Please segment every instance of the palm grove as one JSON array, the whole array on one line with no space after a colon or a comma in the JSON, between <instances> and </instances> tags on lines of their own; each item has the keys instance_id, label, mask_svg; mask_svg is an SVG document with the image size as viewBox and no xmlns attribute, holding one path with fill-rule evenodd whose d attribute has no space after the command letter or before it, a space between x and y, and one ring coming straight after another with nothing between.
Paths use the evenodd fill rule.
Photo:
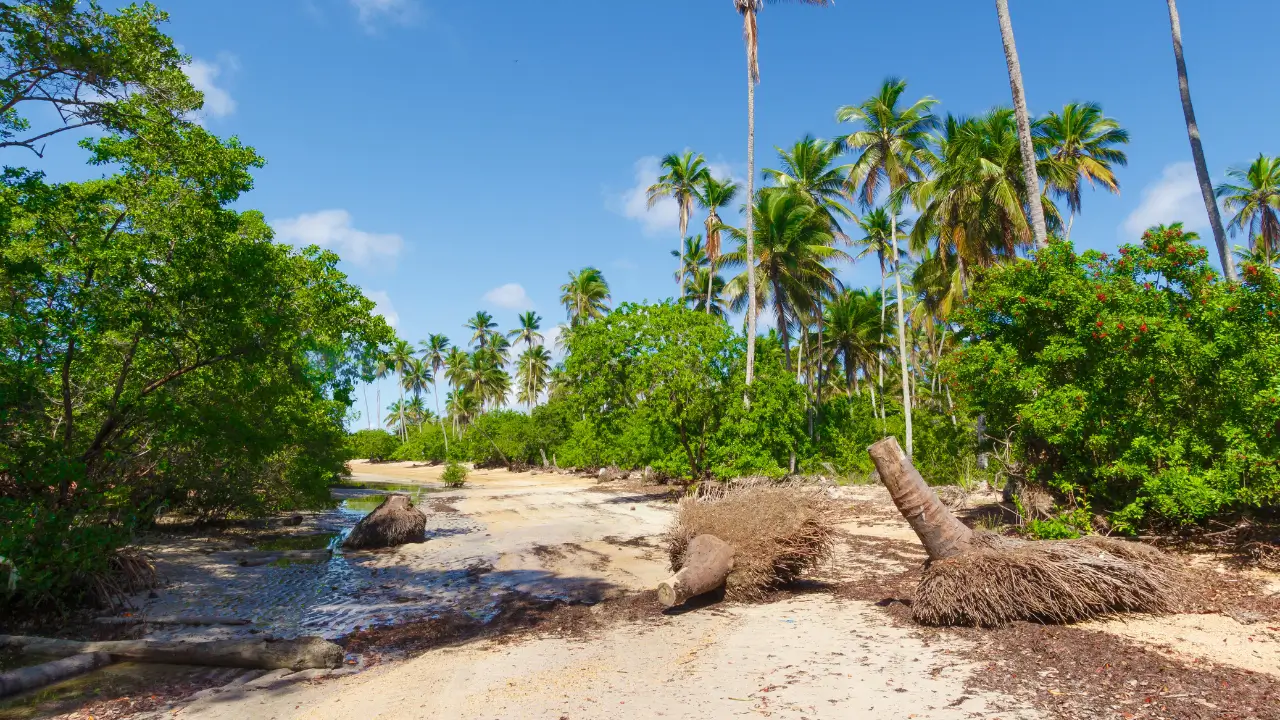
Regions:
<instances>
[{"instance_id":1,"label":"palm grove","mask_svg":"<svg viewBox=\"0 0 1280 720\"><path fill-rule=\"evenodd\" d=\"M1073 103L1041 117L1028 117L1007 2L996 2L1015 103L974 117L941 114L934 98L912 96L903 80L887 80L873 95L834 113L848 131L830 140L807 137L780 149L754 188L754 108L749 106L749 175L744 185L713 175L702 155L692 151L667 155L648 198L676 205L681 241L672 253L678 292L668 304L609 307L609 286L595 267L571 273L561 292L568 319L558 334L565 361L553 367L539 335L541 318L527 314L510 333L499 332L483 311L467 323L468 349L450 348L442 335L423 342L421 367L443 369L451 389L439 417L414 393L387 417L400 440L366 438L352 454L423 460L467 459L481 463L643 468L690 482L749 474L869 471L864 448L884 434L898 434L931 481L978 475L981 455L1014 481L1047 485L1058 501L1054 518L1036 527L1046 535L1200 522L1212 516L1274 506L1279 487L1276 436L1280 431L1275 254L1280 233L1280 163L1263 155L1208 194L1233 214L1223 229L1248 239L1232 257L1218 241L1218 262L1230 279L1237 260L1245 270L1242 282L1219 282L1195 236L1176 226L1155 228L1114 257L1095 252L1076 253L1069 241L1089 189L1120 192L1114 169L1125 164L1129 133L1095 103ZM1175 4L1168 4L1193 154L1204 154L1190 105ZM757 81L758 2L735 2L744 19L751 89ZM841 264L873 261L882 279L875 288L846 288L837 277ZM417 372L400 372L402 388L427 388ZM766 312L773 328L757 342L756 318ZM721 216L741 208L742 227L725 223ZM501 410L514 393L527 412ZM745 333L729 326L742 313Z\"/></svg>"},{"instance_id":2,"label":"palm grove","mask_svg":"<svg viewBox=\"0 0 1280 720\"><path fill-rule=\"evenodd\" d=\"M346 458L363 457L641 469L686 482L797 472L855 474L869 470L865 447L886 434L900 435L929 480L948 481L975 474L984 455L1009 479L1048 486L1059 503L1043 535L1182 524L1274 506L1280 487L1280 289L1273 267L1280 244L1280 164L1262 156L1205 193L1212 216L1220 198L1233 217L1214 224L1222 281L1193 237L1176 226L1155 228L1114 256L1074 250L1069 236L1090 185L1114 192L1128 134L1095 104L1072 104L1038 119L1027 117L1007 6L997 2L1015 104L973 118L946 115L895 79L835 114L845 130L832 140L805 138L779 150L756 188L753 108L761 2L735 0L748 44L748 173L743 185L713 175L697 152L668 155L650 197L674 199L679 211L675 299L658 305L614 304L605 277L594 267L571 272L559 292L567 315L555 336L533 312L506 330L478 311L455 338L432 334L415 345L397 338L327 252L277 244L259 212L234 210L263 159L237 139L221 140L192 120L202 101L182 73L183 56L159 29L166 16L148 4L113 13L63 0L0 6L4 79L0 81L0 150L8 154L3 182L0 337L0 598L27 608L56 607L121 592L122 546L164 514L206 519L323 507ZM53 184L40 171L44 153L69 152L57 139L81 127L95 131L80 144L103 179ZM1180 87L1196 164L1203 167L1173 0L1169 0ZM844 287L838 269L858 261L874 263L882 280L872 288ZM389 409L355 392L380 376L396 379ZM346 418L363 400L367 423L393 428L346 433ZM1249 240L1233 259L1218 228ZM773 328L756 337L761 312Z\"/></svg>"}]
</instances>

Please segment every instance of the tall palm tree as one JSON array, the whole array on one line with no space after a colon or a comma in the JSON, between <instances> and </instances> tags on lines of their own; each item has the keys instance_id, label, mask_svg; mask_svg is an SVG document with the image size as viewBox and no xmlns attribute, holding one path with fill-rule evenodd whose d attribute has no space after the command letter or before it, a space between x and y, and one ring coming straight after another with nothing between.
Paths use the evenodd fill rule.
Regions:
<instances>
[{"instance_id":1,"label":"tall palm tree","mask_svg":"<svg viewBox=\"0 0 1280 720\"><path fill-rule=\"evenodd\" d=\"M743 273L729 281L726 291L735 311L752 300L773 305L787 370L791 370L789 325L798 318L798 311L812 312L821 293L833 293L840 285L828 262L852 260L847 254L833 247L835 238L827 215L802 195L779 188L762 190L751 210L757 234L755 245L756 257L748 263L745 229L728 228L730 235L741 243L736 250L723 256L724 265L731 267L745 266ZM749 298L748 294L753 284L761 295L757 298ZM754 274L759 276L754 284L749 281Z\"/></svg>"},{"instance_id":2,"label":"tall palm tree","mask_svg":"<svg viewBox=\"0 0 1280 720\"><path fill-rule=\"evenodd\" d=\"M427 409L423 400L420 396L416 396L408 402L406 410L406 417L408 421L415 423L420 432L423 424L431 417L431 411Z\"/></svg>"},{"instance_id":3,"label":"tall palm tree","mask_svg":"<svg viewBox=\"0 0 1280 720\"><path fill-rule=\"evenodd\" d=\"M471 355L457 347L452 347L445 358L445 374L452 391L450 397L464 391L471 373ZM446 410L454 419L454 426L457 431L457 422L456 417L446 406Z\"/></svg>"},{"instance_id":4,"label":"tall palm tree","mask_svg":"<svg viewBox=\"0 0 1280 720\"><path fill-rule=\"evenodd\" d=\"M440 396L438 388L438 378L446 363L446 355L450 347L450 340L443 334L430 334L427 340L420 343L419 349L422 354L423 361L427 363L431 369L434 395L436 404L436 414L439 420L444 441L446 458L448 456L448 436L445 430L440 405Z\"/></svg>"},{"instance_id":5,"label":"tall palm tree","mask_svg":"<svg viewBox=\"0 0 1280 720\"><path fill-rule=\"evenodd\" d=\"M412 363L416 361L412 347L406 340L396 340L392 348L387 354L386 363L400 379L399 385L400 395L400 429L402 438L405 437L406 427L403 416L404 406L404 397L405 385L404 380Z\"/></svg>"},{"instance_id":6,"label":"tall palm tree","mask_svg":"<svg viewBox=\"0 0 1280 720\"><path fill-rule=\"evenodd\" d=\"M1227 211L1236 213L1229 224L1233 234L1247 228L1248 237L1254 239L1254 250L1262 250L1261 256L1269 258L1280 252L1280 217L1277 213L1280 208L1280 158L1270 158L1260 154L1248 168L1231 168L1227 176L1236 182L1220 184L1216 190L1216 196L1221 199Z\"/></svg>"},{"instance_id":7,"label":"tall palm tree","mask_svg":"<svg viewBox=\"0 0 1280 720\"><path fill-rule=\"evenodd\" d=\"M1225 276L1229 281L1236 281L1237 277L1231 255L1228 250L1226 234L1213 190L1190 92L1188 75L1184 56L1180 20L1175 0L1167 0L1180 95L1198 181Z\"/></svg>"},{"instance_id":8,"label":"tall palm tree","mask_svg":"<svg viewBox=\"0 0 1280 720\"><path fill-rule=\"evenodd\" d=\"M883 392L884 384L884 358L886 319L889 304L887 291L888 259L895 256L895 250L890 246L896 244L896 232L900 230L905 233L910 233L912 221L906 220L899 221L884 207L877 207L860 217L857 222L862 232L862 238L853 240L853 246L862 248L855 256L855 261L874 254L878 262L880 273L880 304L881 308L880 327L881 332L877 387Z\"/></svg>"},{"instance_id":9,"label":"tall palm tree","mask_svg":"<svg viewBox=\"0 0 1280 720\"><path fill-rule=\"evenodd\" d=\"M470 371L464 384L464 389L475 397L481 406L499 407L505 402L510 386L510 377L503 368L504 360L500 353L494 348L482 348L472 353Z\"/></svg>"},{"instance_id":10,"label":"tall palm tree","mask_svg":"<svg viewBox=\"0 0 1280 720\"><path fill-rule=\"evenodd\" d=\"M728 316L722 297L725 289L725 280L720 274L710 267L702 267L686 280L681 301L690 308L697 311L703 311L722 319Z\"/></svg>"},{"instance_id":11,"label":"tall palm tree","mask_svg":"<svg viewBox=\"0 0 1280 720\"><path fill-rule=\"evenodd\" d=\"M475 343L477 348L484 348L490 344L494 336L498 335L497 324L493 319L492 315L484 311L477 311L476 315L464 322L464 327L473 331L471 342Z\"/></svg>"},{"instance_id":12,"label":"tall palm tree","mask_svg":"<svg viewBox=\"0 0 1280 720\"><path fill-rule=\"evenodd\" d=\"M537 403L542 391L546 388L551 365L551 356L544 346L529 346L519 357L517 361L517 377L520 387L518 401L526 404L531 410Z\"/></svg>"},{"instance_id":13,"label":"tall palm tree","mask_svg":"<svg viewBox=\"0 0 1280 720\"><path fill-rule=\"evenodd\" d=\"M471 421L481 411L481 403L473 393L464 389L456 389L449 393L446 402L446 408L453 422L456 431L469 425Z\"/></svg>"},{"instance_id":14,"label":"tall palm tree","mask_svg":"<svg viewBox=\"0 0 1280 720\"><path fill-rule=\"evenodd\" d=\"M600 271L593 267L585 267L577 273L569 272L569 282L561 286L561 303L567 310L570 328L575 328L589 321L603 316L609 310L608 303L611 297L608 284Z\"/></svg>"},{"instance_id":15,"label":"tall palm tree","mask_svg":"<svg viewBox=\"0 0 1280 720\"><path fill-rule=\"evenodd\" d=\"M687 235L688 224L692 213L695 198L699 185L710 175L703 156L687 150L681 155L669 154L662 159L661 166L664 171L655 184L648 188L647 193L649 207L653 207L657 202L666 197L670 197L677 203L678 211L680 236L683 242ZM677 272L677 283L685 264L683 254L681 254Z\"/></svg>"},{"instance_id":16,"label":"tall palm tree","mask_svg":"<svg viewBox=\"0 0 1280 720\"><path fill-rule=\"evenodd\" d=\"M1021 154L1024 180L1031 224L1036 248L1046 247L1048 234L1042 199L1030 119L1025 96L1025 92L1007 0L996 0L997 11L1009 75Z\"/></svg>"},{"instance_id":17,"label":"tall palm tree","mask_svg":"<svg viewBox=\"0 0 1280 720\"><path fill-rule=\"evenodd\" d=\"M406 417L408 414L408 403L402 399L392 403L387 408L388 413L384 419L384 425L391 427L397 436L403 436L407 428L406 421Z\"/></svg>"},{"instance_id":18,"label":"tall palm tree","mask_svg":"<svg viewBox=\"0 0 1280 720\"><path fill-rule=\"evenodd\" d=\"M1055 196L1065 199L1071 216L1066 228L1065 238L1069 240L1075 215L1080 212L1082 204L1082 188L1085 181L1098 185L1115 194L1119 194L1119 185L1112 166L1126 166L1128 156L1116 146L1128 144L1130 136L1115 120L1105 116L1097 103L1069 103L1060 113L1051 112L1036 123L1035 130L1042 154L1056 162L1066 172L1050 176L1048 186Z\"/></svg>"},{"instance_id":19,"label":"tall palm tree","mask_svg":"<svg viewBox=\"0 0 1280 720\"><path fill-rule=\"evenodd\" d=\"M937 120L930 110L937 101L926 96L905 109L898 106L907 86L905 81L891 78L884 82L876 95L859 105L842 107L837 112L837 121L862 123L863 128L843 138L844 145L859 155L849 167L849 185L860 186L859 194L864 207L873 205L882 186L889 195L890 241L897 298L897 318L905 423L905 449L909 456L913 451L913 433L901 272L901 261L897 240L897 217L902 201L901 193L910 183L923 179L927 170L926 146L929 130L936 126Z\"/></svg>"},{"instance_id":20,"label":"tall palm tree","mask_svg":"<svg viewBox=\"0 0 1280 720\"><path fill-rule=\"evenodd\" d=\"M858 383L859 369L865 373L880 355L880 349L884 344L883 317L879 312L879 301L872 292L865 289L845 289L830 300L825 309L825 323L828 332L826 341L836 357L841 359L844 371L846 392L849 396L861 392ZM873 406L875 402L874 384L867 382L871 389Z\"/></svg>"},{"instance_id":21,"label":"tall palm tree","mask_svg":"<svg viewBox=\"0 0 1280 720\"><path fill-rule=\"evenodd\" d=\"M518 316L519 327L506 335L517 343L524 342L527 348L531 348L536 344L541 344L544 336L539 332L542 319L535 311L527 311Z\"/></svg>"},{"instance_id":22,"label":"tall palm tree","mask_svg":"<svg viewBox=\"0 0 1280 720\"><path fill-rule=\"evenodd\" d=\"M755 200L754 184L755 164L755 87L760 81L758 58L758 38L757 13L763 8L764 0L733 0L735 10L742 16L744 28L744 40L748 70L748 115L747 180L746 195L750 204ZM747 351L745 381L748 386L752 383L754 375L755 339L757 330L756 277L755 272L748 272L747 305ZM747 212L745 238L745 258L756 258L754 246L754 221L751 213ZM821 6L833 5L833 0L796 0L806 4Z\"/></svg>"},{"instance_id":23,"label":"tall palm tree","mask_svg":"<svg viewBox=\"0 0 1280 720\"><path fill-rule=\"evenodd\" d=\"M718 262L721 252L721 233L723 224L717 210L733 201L740 187L730 180L720 181L708 173L701 184L696 198L700 206L709 212L705 221L706 235L706 253L711 269L707 274L707 296L704 306L709 314L715 305L712 301L712 284L716 276L714 269L718 267Z\"/></svg>"},{"instance_id":24,"label":"tall palm tree","mask_svg":"<svg viewBox=\"0 0 1280 720\"><path fill-rule=\"evenodd\" d=\"M844 151L841 143L816 139L811 136L807 136L788 149L776 148L781 169L765 169L762 174L777 186L793 190L808 198L827 213L834 229L840 231L839 220L852 218L854 214L843 204L847 193L847 180L844 168L836 166L835 162Z\"/></svg>"},{"instance_id":25,"label":"tall palm tree","mask_svg":"<svg viewBox=\"0 0 1280 720\"><path fill-rule=\"evenodd\" d=\"M687 280L696 275L700 269L709 264L709 260L704 248L702 235L685 238L681 252L671 251L672 256L679 256L683 264L677 279L681 284L682 288L687 284Z\"/></svg>"},{"instance_id":26,"label":"tall palm tree","mask_svg":"<svg viewBox=\"0 0 1280 720\"><path fill-rule=\"evenodd\" d=\"M431 391L429 387L434 379L430 364L421 359L411 357L401 379L403 389L413 393L415 401L420 405L422 404L421 397L423 393ZM421 422L418 429L421 430Z\"/></svg>"}]
</instances>

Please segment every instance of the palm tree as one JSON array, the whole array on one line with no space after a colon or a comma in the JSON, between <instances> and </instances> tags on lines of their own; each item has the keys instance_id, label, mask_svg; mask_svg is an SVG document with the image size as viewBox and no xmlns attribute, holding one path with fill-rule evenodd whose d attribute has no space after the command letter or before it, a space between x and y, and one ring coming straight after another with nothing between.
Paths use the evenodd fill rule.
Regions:
<instances>
[{"instance_id":1,"label":"palm tree","mask_svg":"<svg viewBox=\"0 0 1280 720\"><path fill-rule=\"evenodd\" d=\"M1048 235L1043 205L1030 119L1025 96L1025 92L1007 0L996 0L997 12L1008 69L1022 160L1023 174L1031 224L1036 248L1046 247Z\"/></svg>"},{"instance_id":2,"label":"palm tree","mask_svg":"<svg viewBox=\"0 0 1280 720\"><path fill-rule=\"evenodd\" d=\"M434 380L430 364L423 360L411 357L401 379L403 389L413 393L415 401L418 405L422 404L421 396L425 392L430 392L429 386ZM418 427L421 431L421 422Z\"/></svg>"},{"instance_id":3,"label":"palm tree","mask_svg":"<svg viewBox=\"0 0 1280 720\"><path fill-rule=\"evenodd\" d=\"M751 210L754 225L759 231L754 247L756 255L752 262L747 262L745 230L729 227L730 235L740 242L738 249L722 257L723 264L732 267L746 266L743 273L729 282L726 290L735 311L752 301L771 303L775 312L786 368L791 371L789 324L798 318L798 311L813 312L820 294L834 292L839 284L828 262L852 259L846 253L833 247L834 235L827 215L802 195L780 188L762 190ZM754 284L761 297L749 299L748 294ZM750 278L757 273L757 283L750 282Z\"/></svg>"},{"instance_id":4,"label":"palm tree","mask_svg":"<svg viewBox=\"0 0 1280 720\"><path fill-rule=\"evenodd\" d=\"M844 168L833 166L843 151L841 143L820 140L807 136L788 149L777 148L781 169L765 169L762 174L777 186L796 191L827 212L834 230L840 231L839 218L852 218L854 214L842 203L847 194L847 181Z\"/></svg>"},{"instance_id":5,"label":"palm tree","mask_svg":"<svg viewBox=\"0 0 1280 720\"><path fill-rule=\"evenodd\" d=\"M445 374L452 390L448 396L452 397L459 393L464 391L471 373L471 355L457 347L453 347L449 350L444 362ZM446 403L446 410L454 420L455 432L457 429L457 422L456 415L451 411Z\"/></svg>"},{"instance_id":6,"label":"palm tree","mask_svg":"<svg viewBox=\"0 0 1280 720\"><path fill-rule=\"evenodd\" d=\"M417 424L419 430L421 431L423 424L431 418L432 412L427 409L423 400L419 395L408 402L406 410L406 416L408 420Z\"/></svg>"},{"instance_id":7,"label":"palm tree","mask_svg":"<svg viewBox=\"0 0 1280 720\"><path fill-rule=\"evenodd\" d=\"M449 393L446 402L446 408L453 422L455 429L465 428L480 411L481 404L474 394L464 389L456 389Z\"/></svg>"},{"instance_id":8,"label":"palm tree","mask_svg":"<svg viewBox=\"0 0 1280 720\"><path fill-rule=\"evenodd\" d=\"M506 399L510 386L510 378L503 368L504 358L495 348L481 348L470 355L471 362L469 372L463 387L470 394L474 396L481 406L499 407Z\"/></svg>"},{"instance_id":9,"label":"palm tree","mask_svg":"<svg viewBox=\"0 0 1280 720\"><path fill-rule=\"evenodd\" d=\"M709 265L709 259L704 249L702 235L685 238L681 252L671 251L672 256L679 256L683 264L682 268L677 278L683 288L689 278L695 276L702 267Z\"/></svg>"},{"instance_id":10,"label":"palm tree","mask_svg":"<svg viewBox=\"0 0 1280 720\"><path fill-rule=\"evenodd\" d=\"M413 354L413 349L407 341L401 340L396 340L392 348L387 355L385 361L390 369L400 377L400 408L401 412L400 423L400 429L403 438L406 428L403 415L404 405L405 378L411 365L416 359Z\"/></svg>"},{"instance_id":11,"label":"palm tree","mask_svg":"<svg viewBox=\"0 0 1280 720\"><path fill-rule=\"evenodd\" d=\"M698 204L709 212L705 221L706 233L706 252L711 270L707 274L707 297L704 307L711 313L714 306L711 295L713 290L711 284L716 276L715 272L721 252L721 233L723 224L717 210L733 201L740 187L730 180L719 181L708 173L701 185L697 196Z\"/></svg>"},{"instance_id":12,"label":"palm tree","mask_svg":"<svg viewBox=\"0 0 1280 720\"><path fill-rule=\"evenodd\" d=\"M395 432L396 436L403 436L407 428L406 421L407 409L408 403L402 399L387 406L388 413L384 420L384 425L390 426Z\"/></svg>"},{"instance_id":13,"label":"palm tree","mask_svg":"<svg viewBox=\"0 0 1280 720\"><path fill-rule=\"evenodd\" d=\"M438 389L438 377L446 363L446 354L450 346L450 340L443 334L431 334L426 341L420 343L419 347L423 361L429 365L432 374L433 392L436 404L436 414L439 419L445 448L446 457L448 457L448 437L444 427L440 404L440 395Z\"/></svg>"},{"instance_id":14,"label":"palm tree","mask_svg":"<svg viewBox=\"0 0 1280 720\"><path fill-rule=\"evenodd\" d=\"M828 329L827 341L835 356L842 360L847 394L861 393L858 383L858 370L865 372L875 362L884 343L883 318L879 313L879 301L872 292L865 289L845 289L830 300L825 309L825 324ZM873 405L875 401L874 385L868 382L871 387Z\"/></svg>"},{"instance_id":15,"label":"palm tree","mask_svg":"<svg viewBox=\"0 0 1280 720\"><path fill-rule=\"evenodd\" d=\"M880 272L880 332L881 330L878 370L879 379L877 385L883 394L884 382L884 357L886 318L889 303L886 284L887 276L887 258L896 256L892 245L896 244L895 232L900 228L905 234L910 232L911 224L909 220L897 221L885 207L877 207L862 216L857 221L863 235L862 239L854 239L853 246L863 248L855 257L855 261L872 254L876 256Z\"/></svg>"},{"instance_id":16,"label":"palm tree","mask_svg":"<svg viewBox=\"0 0 1280 720\"><path fill-rule=\"evenodd\" d=\"M1119 186L1112 166L1126 166L1127 158L1126 153L1115 146L1129 143L1129 133L1115 120L1105 116L1097 103L1072 103L1065 106L1060 114L1052 112L1036 123L1035 131L1044 155L1053 160L1064 169L1061 179L1051 175L1048 184L1055 196L1066 199L1071 217L1066 228L1065 238L1069 240L1075 215L1081 211L1083 183L1097 184L1115 194L1119 194Z\"/></svg>"},{"instance_id":17,"label":"palm tree","mask_svg":"<svg viewBox=\"0 0 1280 720\"><path fill-rule=\"evenodd\" d=\"M1253 249L1262 257L1269 258L1280 252L1280 217L1276 214L1280 207L1280 158L1269 158L1261 154L1247 169L1235 168L1228 171L1228 176L1237 184L1223 183L1216 188L1216 197L1221 199L1227 211L1236 213L1228 226L1234 234L1248 227L1247 232L1249 237L1254 239Z\"/></svg>"},{"instance_id":18,"label":"palm tree","mask_svg":"<svg viewBox=\"0 0 1280 720\"><path fill-rule=\"evenodd\" d=\"M561 286L561 302L567 311L570 328L574 328L592 320L603 316L609 310L608 303L610 296L609 287L602 273L595 267L585 267L577 273L569 272L569 282Z\"/></svg>"},{"instance_id":19,"label":"palm tree","mask_svg":"<svg viewBox=\"0 0 1280 720\"><path fill-rule=\"evenodd\" d=\"M535 406L542 391L546 388L551 365L551 356L544 346L529 346L520 356L517 361L517 378L520 385L518 401L527 404L530 410Z\"/></svg>"},{"instance_id":20,"label":"palm tree","mask_svg":"<svg viewBox=\"0 0 1280 720\"><path fill-rule=\"evenodd\" d=\"M844 145L859 154L849 168L849 183L855 187L860 183L860 197L864 206L871 207L882 184L889 193L890 242L897 295L897 315L905 426L905 448L909 456L913 451L913 433L901 272L901 261L897 240L897 216L902 203L901 192L909 183L923 179L926 172L928 131L938 124L930 109L937 101L926 96L907 108L899 109L898 104L907 87L905 81L891 78L885 81L876 95L857 106L846 106L837 111L837 120L841 122L860 122L864 128L843 138Z\"/></svg>"},{"instance_id":21,"label":"palm tree","mask_svg":"<svg viewBox=\"0 0 1280 720\"><path fill-rule=\"evenodd\" d=\"M1180 20L1175 0L1167 0L1175 59L1181 100L1195 167L1201 192L1225 276L1230 281L1237 281L1237 276L1227 244L1226 234L1215 198L1189 88L1189 81L1184 56Z\"/></svg>"},{"instance_id":22,"label":"palm tree","mask_svg":"<svg viewBox=\"0 0 1280 720\"><path fill-rule=\"evenodd\" d=\"M743 18L745 47L748 69L748 115L747 180L746 195L750 204L755 200L754 184L755 164L754 144L755 136L755 87L760 81L758 58L758 42L757 13L763 8L764 0L733 0L735 9ZM752 383L754 375L755 339L757 330L756 277L755 272L748 272L747 302L747 351L745 381L748 386ZM754 219L749 211L746 220L745 243L745 258L755 258L754 239ZM831 5L833 0L797 0L806 4L822 6Z\"/></svg>"},{"instance_id":23,"label":"palm tree","mask_svg":"<svg viewBox=\"0 0 1280 720\"><path fill-rule=\"evenodd\" d=\"M726 283L722 276L709 267L701 267L686 280L681 301L690 308L697 311L703 311L722 319L727 317L727 311L722 297L724 293Z\"/></svg>"},{"instance_id":24,"label":"palm tree","mask_svg":"<svg viewBox=\"0 0 1280 720\"><path fill-rule=\"evenodd\" d=\"M473 331L471 342L476 343L476 348L484 348L489 344L494 336L498 334L497 325L490 314L484 311L477 311L477 313L464 324L465 328Z\"/></svg>"},{"instance_id":25,"label":"palm tree","mask_svg":"<svg viewBox=\"0 0 1280 720\"><path fill-rule=\"evenodd\" d=\"M664 197L669 197L676 201L678 207L680 238L686 238L689 220L692 214L694 201L699 185L710 175L702 155L687 150L681 155L669 154L662 159L661 164L664 172L647 191L648 202L650 209ZM680 282L679 274L684 270L684 258L681 254L677 272L677 282Z\"/></svg>"},{"instance_id":26,"label":"palm tree","mask_svg":"<svg viewBox=\"0 0 1280 720\"><path fill-rule=\"evenodd\" d=\"M518 316L519 327L506 335L517 343L525 342L528 349L537 344L542 344L543 336L539 331L542 318L533 311L527 311Z\"/></svg>"}]
</instances>

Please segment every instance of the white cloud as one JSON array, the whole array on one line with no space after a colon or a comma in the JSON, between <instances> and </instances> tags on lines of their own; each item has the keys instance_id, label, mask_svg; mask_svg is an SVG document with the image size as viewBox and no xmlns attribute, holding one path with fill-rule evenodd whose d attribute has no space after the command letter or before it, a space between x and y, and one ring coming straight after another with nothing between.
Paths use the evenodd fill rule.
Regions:
<instances>
[{"instance_id":1,"label":"white cloud","mask_svg":"<svg viewBox=\"0 0 1280 720\"><path fill-rule=\"evenodd\" d=\"M365 293L366 297L375 303L374 314L381 315L392 328L398 327L399 321L399 316L387 292L383 291L370 291Z\"/></svg>"},{"instance_id":2,"label":"white cloud","mask_svg":"<svg viewBox=\"0 0 1280 720\"><path fill-rule=\"evenodd\" d=\"M646 235L677 235L679 228L679 211L677 203L669 197L662 198L652 207L648 206L647 189L655 183L662 173L660 157L646 155L635 162L634 169L635 184L624 192L607 198L610 209L627 218L641 222ZM708 163L707 168L715 178L730 179L745 188L745 181L734 174L732 166L726 163ZM689 234L701 233L701 225L691 218ZM720 215L729 221L729 213L722 211ZM731 212L736 215L736 208Z\"/></svg>"},{"instance_id":3,"label":"white cloud","mask_svg":"<svg viewBox=\"0 0 1280 720\"><path fill-rule=\"evenodd\" d=\"M279 239L298 246L316 245L334 250L345 260L360 265L367 265L377 259L389 258L398 255L403 246L403 239L398 234L378 234L356 229L352 224L352 217L346 210L332 209L301 215L295 218L276 220L271 223Z\"/></svg>"},{"instance_id":4,"label":"white cloud","mask_svg":"<svg viewBox=\"0 0 1280 720\"><path fill-rule=\"evenodd\" d=\"M213 117L226 117L234 113L238 104L226 89L218 85L219 77L225 73L229 74L238 69L238 62L233 55L221 55L216 63L196 58L182 68L194 88L204 95L203 113Z\"/></svg>"},{"instance_id":5,"label":"white cloud","mask_svg":"<svg viewBox=\"0 0 1280 720\"><path fill-rule=\"evenodd\" d=\"M518 310L529 310L535 306L523 287L516 283L508 283L487 292L482 298L487 302L505 309Z\"/></svg>"},{"instance_id":6,"label":"white cloud","mask_svg":"<svg viewBox=\"0 0 1280 720\"><path fill-rule=\"evenodd\" d=\"M613 268L624 271L629 271L638 269L638 264L627 258L620 258L612 261L610 264Z\"/></svg>"},{"instance_id":7,"label":"white cloud","mask_svg":"<svg viewBox=\"0 0 1280 720\"><path fill-rule=\"evenodd\" d=\"M368 30L372 30L379 21L386 20L396 23L406 23L413 19L418 9L413 0L350 0L351 5L357 10L359 21Z\"/></svg>"},{"instance_id":8,"label":"white cloud","mask_svg":"<svg viewBox=\"0 0 1280 720\"><path fill-rule=\"evenodd\" d=\"M1126 219L1120 229L1123 238L1132 241L1154 225L1182 222L1188 231L1203 231L1209 228L1208 219L1194 166L1191 162L1182 162L1166 166L1160 179L1150 184L1142 190L1140 204Z\"/></svg>"}]
</instances>

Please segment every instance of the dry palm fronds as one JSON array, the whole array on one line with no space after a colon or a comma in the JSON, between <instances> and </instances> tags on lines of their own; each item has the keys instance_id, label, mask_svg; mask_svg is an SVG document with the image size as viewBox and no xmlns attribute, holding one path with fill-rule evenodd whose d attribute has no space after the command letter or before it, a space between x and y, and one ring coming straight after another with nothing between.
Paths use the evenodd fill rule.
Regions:
<instances>
[{"instance_id":1,"label":"dry palm fronds","mask_svg":"<svg viewBox=\"0 0 1280 720\"><path fill-rule=\"evenodd\" d=\"M732 545L735 551L734 567L726 582L726 597L733 600L759 600L768 588L794 581L830 557L834 546L834 529L842 512L841 505L828 497L822 489L792 484L771 484L760 482L715 488L698 497L685 498L680 502L674 523L667 536L672 572L681 570L688 543L697 535L712 535Z\"/></svg>"},{"instance_id":2,"label":"dry palm fronds","mask_svg":"<svg viewBox=\"0 0 1280 720\"><path fill-rule=\"evenodd\" d=\"M104 572L91 573L87 577L87 582L94 600L102 607L114 609L129 606L129 596L144 590L148 590L157 586L158 580L156 569L148 557L136 548L125 547L114 551L108 560L108 569Z\"/></svg>"},{"instance_id":3,"label":"dry palm fronds","mask_svg":"<svg viewBox=\"0 0 1280 720\"><path fill-rule=\"evenodd\" d=\"M913 618L922 624L990 627L1017 620L1068 623L1125 612L1164 613L1175 611L1183 599L1184 578L1173 558L1149 546L1110 538L1088 537L1077 540L1030 542L980 535L976 544L981 548L932 562L926 569L913 599Z\"/></svg>"},{"instance_id":4,"label":"dry palm fronds","mask_svg":"<svg viewBox=\"0 0 1280 720\"><path fill-rule=\"evenodd\" d=\"M407 494L391 494L376 509L357 524L343 544L345 548L355 550L393 547L408 543L420 543L426 540L425 532L426 516L415 507Z\"/></svg>"}]
</instances>

